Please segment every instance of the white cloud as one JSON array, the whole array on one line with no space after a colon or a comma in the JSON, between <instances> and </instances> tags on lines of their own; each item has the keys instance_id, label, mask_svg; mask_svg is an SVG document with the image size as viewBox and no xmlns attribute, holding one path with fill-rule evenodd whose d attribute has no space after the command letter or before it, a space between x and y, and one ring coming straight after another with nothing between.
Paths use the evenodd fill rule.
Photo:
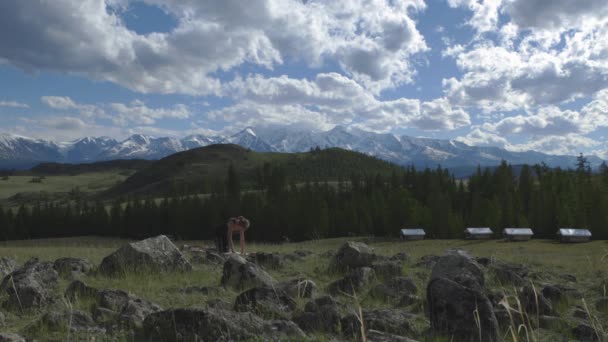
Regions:
<instances>
[{"instance_id":1,"label":"white cloud","mask_svg":"<svg viewBox=\"0 0 608 342\"><path fill-rule=\"evenodd\" d=\"M27 104L22 103L14 101L0 101L0 107L22 108L29 108L29 105Z\"/></svg>"},{"instance_id":2,"label":"white cloud","mask_svg":"<svg viewBox=\"0 0 608 342\"><path fill-rule=\"evenodd\" d=\"M40 125L44 127L53 129L57 130L72 131L76 130L79 131L86 127L86 124L81 119L73 117L54 117L56 118L51 118L40 121Z\"/></svg>"},{"instance_id":3,"label":"white cloud","mask_svg":"<svg viewBox=\"0 0 608 342\"><path fill-rule=\"evenodd\" d=\"M348 74L367 88L378 91L411 81L414 70L409 61L411 55L428 50L423 37L416 28L412 13L425 9L423 0L413 0L396 2L385 0L337 2L333 1L259 0L244 2L233 0L192 1L146 0L147 3L159 6L177 18L177 26L169 32L157 32L142 36L128 29L120 18L121 10L131 1L97 0L58 0L32 3L0 1L0 59L26 70L53 70L83 75L91 78L110 81L142 93L178 93L198 95L217 94L221 85L216 72L233 70L246 62L270 69L289 60L302 61L313 67L322 65L326 59L336 63Z\"/></svg>"},{"instance_id":4,"label":"white cloud","mask_svg":"<svg viewBox=\"0 0 608 342\"><path fill-rule=\"evenodd\" d=\"M61 110L69 109L73 109L78 108L78 107L70 97L54 96L43 96L42 98L41 96L41 101L48 106L55 109L63 109Z\"/></svg>"},{"instance_id":5,"label":"white cloud","mask_svg":"<svg viewBox=\"0 0 608 342\"><path fill-rule=\"evenodd\" d=\"M384 101L378 99L361 85L345 76L335 73L325 73L316 75L315 80L305 80L293 79L286 76L271 78L255 75L246 79L238 79L226 85L224 92L231 95L237 104L208 114L211 120L218 120L247 122L248 125L259 124L264 120L271 124L289 124L300 123L314 126L320 129L324 129L337 125L352 125L356 127L385 132L398 128L415 127L424 130L450 130L470 124L470 119L467 113L460 108L451 106L447 99L442 98L427 102L422 102L417 99L400 99Z\"/></svg>"},{"instance_id":6,"label":"white cloud","mask_svg":"<svg viewBox=\"0 0 608 342\"><path fill-rule=\"evenodd\" d=\"M491 31L497 26L498 20L499 9L502 4L503 0L447 0L450 7L462 7L467 8L473 13L467 24L473 27L480 33Z\"/></svg>"}]
</instances>

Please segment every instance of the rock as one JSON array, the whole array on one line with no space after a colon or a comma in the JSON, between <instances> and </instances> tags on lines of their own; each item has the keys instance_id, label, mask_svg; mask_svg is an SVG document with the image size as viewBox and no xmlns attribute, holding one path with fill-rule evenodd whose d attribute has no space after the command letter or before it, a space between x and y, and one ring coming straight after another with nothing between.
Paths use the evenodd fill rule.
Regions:
<instances>
[{"instance_id":1,"label":"rock","mask_svg":"<svg viewBox=\"0 0 608 342\"><path fill-rule=\"evenodd\" d=\"M167 342L176 341L230 341L251 340L255 338L262 340L284 340L302 338L306 336L293 322L283 321L266 321L250 313L238 312L207 308L181 308L154 313L148 316L143 323L143 340L154 342L159 341Z\"/></svg>"},{"instance_id":2,"label":"rock","mask_svg":"<svg viewBox=\"0 0 608 342\"><path fill-rule=\"evenodd\" d=\"M336 334L341 331L341 318L338 301L337 303L334 298L328 296L323 296L310 301L306 304L303 312L295 316L294 320L302 330L311 333L319 332Z\"/></svg>"},{"instance_id":3,"label":"rock","mask_svg":"<svg viewBox=\"0 0 608 342\"><path fill-rule=\"evenodd\" d=\"M420 302L420 297L410 294L405 294L399 298L397 306L402 307L406 307L414 304L418 302Z\"/></svg>"},{"instance_id":4,"label":"rock","mask_svg":"<svg viewBox=\"0 0 608 342\"><path fill-rule=\"evenodd\" d=\"M446 278L466 286L472 287L471 279L478 284L480 288L483 288L485 281L484 275L479 264L467 253L461 250L450 250L443 256L441 256L433 267L431 275L431 280L439 278Z\"/></svg>"},{"instance_id":5,"label":"rock","mask_svg":"<svg viewBox=\"0 0 608 342\"><path fill-rule=\"evenodd\" d=\"M435 330L449 335L448 341L453 338L457 341L479 340L479 329L483 334L481 340L486 341L499 341L498 323L493 310L492 305L486 295L476 287L468 287L450 279L441 277L432 279L427 287L427 300L430 316L431 327ZM474 312L478 313L480 328L479 328Z\"/></svg>"},{"instance_id":6,"label":"rock","mask_svg":"<svg viewBox=\"0 0 608 342\"><path fill-rule=\"evenodd\" d=\"M343 293L351 295L361 292L365 287L369 286L375 277L373 269L366 267L362 267L353 270L345 277L334 282L329 285L328 290L331 294L336 294Z\"/></svg>"},{"instance_id":7,"label":"rock","mask_svg":"<svg viewBox=\"0 0 608 342\"><path fill-rule=\"evenodd\" d=\"M0 327L1 327L5 326L6 322L6 318L3 312L0 311Z\"/></svg>"},{"instance_id":8,"label":"rock","mask_svg":"<svg viewBox=\"0 0 608 342\"><path fill-rule=\"evenodd\" d=\"M130 328L140 328L145 317L149 314L163 310L162 308L156 304L140 298L121 290L100 290L98 296L98 307L101 308L110 310L118 314L116 320Z\"/></svg>"},{"instance_id":9,"label":"rock","mask_svg":"<svg viewBox=\"0 0 608 342\"><path fill-rule=\"evenodd\" d=\"M192 271L192 265L187 261L185 257L173 243L164 234L156 237L150 238L137 242L127 244L103 259L99 269L102 274L113 276L118 276L130 272L167 272Z\"/></svg>"},{"instance_id":10,"label":"rock","mask_svg":"<svg viewBox=\"0 0 608 342\"><path fill-rule=\"evenodd\" d=\"M490 265L490 267L494 273L499 283L503 285L509 285L522 286L526 283L525 279L529 272L528 268L523 265L519 265L499 262L495 262Z\"/></svg>"},{"instance_id":11,"label":"rock","mask_svg":"<svg viewBox=\"0 0 608 342\"><path fill-rule=\"evenodd\" d=\"M574 318L577 318L585 320L589 319L589 315L588 314L584 309L585 308L577 307L576 307L573 312L572 315Z\"/></svg>"},{"instance_id":12,"label":"rock","mask_svg":"<svg viewBox=\"0 0 608 342\"><path fill-rule=\"evenodd\" d=\"M387 333L399 335L407 335L412 334L413 330L409 322L413 319L414 315L411 314L403 310L395 309L376 309L372 310L363 310L363 319L366 330L376 330ZM350 338L354 337L359 340L361 332L359 320L354 312L341 319L342 330L345 337Z\"/></svg>"},{"instance_id":13,"label":"rock","mask_svg":"<svg viewBox=\"0 0 608 342\"><path fill-rule=\"evenodd\" d=\"M6 257L2 257L1 259L0 257L0 279L4 278L7 275L13 272L18 266L17 262L14 260L10 258Z\"/></svg>"},{"instance_id":14,"label":"rock","mask_svg":"<svg viewBox=\"0 0 608 342\"><path fill-rule=\"evenodd\" d=\"M273 278L256 264L249 262L239 255L234 254L229 256L224 264L223 273L221 280L221 284L226 287L232 287L238 289L244 289L248 287L272 287L274 282Z\"/></svg>"},{"instance_id":15,"label":"rock","mask_svg":"<svg viewBox=\"0 0 608 342\"><path fill-rule=\"evenodd\" d=\"M333 267L340 270L346 270L371 266L376 257L372 249L364 243L356 242L346 242L333 257L332 264Z\"/></svg>"},{"instance_id":16,"label":"rock","mask_svg":"<svg viewBox=\"0 0 608 342\"><path fill-rule=\"evenodd\" d=\"M401 261L389 260L384 261L374 262L371 267L375 272L376 276L386 279L399 276L402 274L403 265Z\"/></svg>"},{"instance_id":17,"label":"rock","mask_svg":"<svg viewBox=\"0 0 608 342\"><path fill-rule=\"evenodd\" d=\"M400 336L395 335L375 330L367 330L366 333L366 341L371 342L417 342L417 341L406 337Z\"/></svg>"},{"instance_id":18,"label":"rock","mask_svg":"<svg viewBox=\"0 0 608 342\"><path fill-rule=\"evenodd\" d=\"M559 277L567 281L572 282L577 282L577 278L573 275L567 274L563 274Z\"/></svg>"},{"instance_id":19,"label":"rock","mask_svg":"<svg viewBox=\"0 0 608 342\"><path fill-rule=\"evenodd\" d=\"M522 288L522 290L519 295L519 299L523 308L524 308L525 312L538 314L541 315L552 315L554 312L553 307L550 301L546 298L544 296L542 292L537 292L535 293L534 289L531 285L527 285Z\"/></svg>"},{"instance_id":20,"label":"rock","mask_svg":"<svg viewBox=\"0 0 608 342\"><path fill-rule=\"evenodd\" d=\"M25 265L6 276L0 285L0 290L9 296L5 304L11 307L24 309L39 308L54 302L54 296L53 292L58 284L58 274L54 269L52 263L46 262L39 262L36 260L32 260Z\"/></svg>"},{"instance_id":21,"label":"rock","mask_svg":"<svg viewBox=\"0 0 608 342\"><path fill-rule=\"evenodd\" d=\"M403 252L398 252L388 259L392 261L405 262L410 260L410 256L407 253Z\"/></svg>"},{"instance_id":22,"label":"rock","mask_svg":"<svg viewBox=\"0 0 608 342\"><path fill-rule=\"evenodd\" d=\"M236 311L245 312L251 312L264 318L273 319L287 319L296 307L296 302L290 297L280 290L266 287L257 287L246 291L237 296L234 307Z\"/></svg>"},{"instance_id":23,"label":"rock","mask_svg":"<svg viewBox=\"0 0 608 342\"><path fill-rule=\"evenodd\" d=\"M327 251L321 253L318 255L322 258L333 258L336 254L336 252L331 250L327 250Z\"/></svg>"},{"instance_id":24,"label":"rock","mask_svg":"<svg viewBox=\"0 0 608 342\"><path fill-rule=\"evenodd\" d=\"M178 290L179 293L186 294L197 294L209 296L210 295L216 296L219 295L225 291L222 287L196 286L189 286L191 287L182 288Z\"/></svg>"},{"instance_id":25,"label":"rock","mask_svg":"<svg viewBox=\"0 0 608 342\"><path fill-rule=\"evenodd\" d=\"M594 328L587 324L582 323L584 324L579 324L579 325L572 329L572 336L574 337L580 341L600 341L600 339L597 334Z\"/></svg>"},{"instance_id":26,"label":"rock","mask_svg":"<svg viewBox=\"0 0 608 342\"><path fill-rule=\"evenodd\" d=\"M295 261L301 261L305 259L307 257L313 253L309 251L300 250L296 250L296 251L283 255L286 260L294 262Z\"/></svg>"},{"instance_id":27,"label":"rock","mask_svg":"<svg viewBox=\"0 0 608 342\"><path fill-rule=\"evenodd\" d=\"M297 278L295 279L289 280L279 283L276 287L292 298L312 298L317 289L315 282L309 279Z\"/></svg>"},{"instance_id":28,"label":"rock","mask_svg":"<svg viewBox=\"0 0 608 342\"><path fill-rule=\"evenodd\" d=\"M477 262L479 264L485 267L488 267L491 263L492 265L493 261L492 258L484 257L479 257L475 259Z\"/></svg>"},{"instance_id":29,"label":"rock","mask_svg":"<svg viewBox=\"0 0 608 342\"><path fill-rule=\"evenodd\" d=\"M210 299L206 301L206 305L211 308L220 309L229 311L233 309L234 305L231 303L223 299L219 298L214 298L216 299Z\"/></svg>"},{"instance_id":30,"label":"rock","mask_svg":"<svg viewBox=\"0 0 608 342\"><path fill-rule=\"evenodd\" d=\"M255 253L247 255L247 260L256 264L264 268L273 269L278 269L283 268L284 264L284 258L280 254L276 253L270 253L259 252Z\"/></svg>"},{"instance_id":31,"label":"rock","mask_svg":"<svg viewBox=\"0 0 608 342\"><path fill-rule=\"evenodd\" d=\"M71 301L76 301L82 298L96 298L98 295L98 290L94 288L87 285L79 280L75 280L69 285L64 294L65 297Z\"/></svg>"},{"instance_id":32,"label":"rock","mask_svg":"<svg viewBox=\"0 0 608 342\"><path fill-rule=\"evenodd\" d=\"M597 310L605 314L608 314L608 297L598 299L595 303L595 306Z\"/></svg>"},{"instance_id":33,"label":"rock","mask_svg":"<svg viewBox=\"0 0 608 342\"><path fill-rule=\"evenodd\" d=\"M100 307L96 307L93 311L93 318L95 322L100 323L113 323L117 318L119 314L118 312L105 308Z\"/></svg>"},{"instance_id":34,"label":"rock","mask_svg":"<svg viewBox=\"0 0 608 342\"><path fill-rule=\"evenodd\" d=\"M86 275L90 274L93 269L93 264L86 259L70 258L59 258L54 263L54 267L60 276L70 279L78 278Z\"/></svg>"},{"instance_id":35,"label":"rock","mask_svg":"<svg viewBox=\"0 0 608 342\"><path fill-rule=\"evenodd\" d=\"M403 277L397 277L390 279L383 284L379 284L373 287L370 291L370 295L376 298L380 298L386 300L393 300L401 297L407 295L411 295L417 293L417 287L411 278Z\"/></svg>"},{"instance_id":36,"label":"rock","mask_svg":"<svg viewBox=\"0 0 608 342\"><path fill-rule=\"evenodd\" d=\"M25 339L22 337L16 334L10 333L0 333L0 342L25 342Z\"/></svg>"},{"instance_id":37,"label":"rock","mask_svg":"<svg viewBox=\"0 0 608 342\"><path fill-rule=\"evenodd\" d=\"M556 304L563 300L574 299L580 299L583 297L582 293L578 290L574 288L557 284L559 285L547 285L542 288L542 295L553 303Z\"/></svg>"},{"instance_id":38,"label":"rock","mask_svg":"<svg viewBox=\"0 0 608 342\"><path fill-rule=\"evenodd\" d=\"M34 332L45 331L55 332L72 331L83 331L94 330L97 328L93 320L89 314L85 312L77 310L65 311L51 311L46 313L38 320L26 327L25 330Z\"/></svg>"}]
</instances>

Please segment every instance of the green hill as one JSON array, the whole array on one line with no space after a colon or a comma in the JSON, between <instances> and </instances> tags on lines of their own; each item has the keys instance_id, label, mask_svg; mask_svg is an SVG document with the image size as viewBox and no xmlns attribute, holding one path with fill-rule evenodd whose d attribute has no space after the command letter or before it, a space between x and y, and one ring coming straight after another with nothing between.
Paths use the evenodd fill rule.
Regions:
<instances>
[{"instance_id":1,"label":"green hill","mask_svg":"<svg viewBox=\"0 0 608 342\"><path fill-rule=\"evenodd\" d=\"M401 167L361 153L334 148L303 153L261 153L252 151L237 145L227 144L218 144L190 150L174 154L153 163L132 175L122 183L105 192L102 196L108 198L130 194L149 195L161 195L176 190L190 193L207 192L225 180L229 166L233 165L244 189L253 188L256 183L256 177L264 167L281 167L289 181L297 182L312 181L329 181L341 179L347 180L352 175L379 174L388 175L401 169Z\"/></svg>"}]
</instances>

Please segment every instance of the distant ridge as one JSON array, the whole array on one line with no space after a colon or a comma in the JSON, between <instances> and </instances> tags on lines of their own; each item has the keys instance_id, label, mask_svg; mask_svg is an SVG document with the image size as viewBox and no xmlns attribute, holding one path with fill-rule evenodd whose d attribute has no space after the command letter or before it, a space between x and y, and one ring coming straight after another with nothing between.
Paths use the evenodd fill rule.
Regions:
<instances>
[{"instance_id":1,"label":"distant ridge","mask_svg":"<svg viewBox=\"0 0 608 342\"><path fill-rule=\"evenodd\" d=\"M155 137L138 134L133 135L123 141L119 141L105 137L94 138L88 137L69 142L55 142L7 134L0 134L0 168L29 168L41 162L80 163L119 159L140 159L157 160L172 154L214 144L236 144L257 152L285 152L290 153L305 152L318 146L322 148L335 147L359 152L401 165L413 165L418 168L441 166L465 174L479 166L498 166L502 159L511 164L535 164L543 162L551 167L574 168L577 156L550 155L534 151L514 152L497 147L479 146L471 146L455 140L445 140L383 134L337 126L331 130L322 132L295 129L290 127L276 128L261 128L248 127L231 136L215 136L191 135L180 139L172 137ZM595 156L586 156L593 169L601 164L602 160Z\"/></svg>"}]
</instances>

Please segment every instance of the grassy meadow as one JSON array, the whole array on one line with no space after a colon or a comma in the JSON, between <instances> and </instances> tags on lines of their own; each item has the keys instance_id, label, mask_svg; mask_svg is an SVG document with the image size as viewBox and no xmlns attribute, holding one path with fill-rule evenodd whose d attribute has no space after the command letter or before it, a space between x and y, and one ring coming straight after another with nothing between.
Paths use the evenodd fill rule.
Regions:
<instances>
[{"instance_id":1,"label":"grassy meadow","mask_svg":"<svg viewBox=\"0 0 608 342\"><path fill-rule=\"evenodd\" d=\"M606 296L606 287L608 283L608 241L601 241L579 244L562 244L549 240L538 240L511 243L498 241L431 240L408 242L393 240L374 240L363 238L355 238L369 244L379 254L390 255L405 251L411 258L404 263L402 274L414 280L418 287L418 295L423 301L409 310L417 314L415 321L411 322L418 336L423 336L429 327L428 318L424 312L424 302L426 285L430 272L429 268L416 265L420 258L427 255L441 255L449 248L461 248L478 257L488 257L512 263L525 264L537 275L532 278L537 286L547 283L554 284L566 283L564 275L576 276L576 282L568 281L567 285L576 287L585 297L560 309L565 316L573 305L586 305L598 329L608 329L608 312L598 312L591 304L598 298ZM156 275L144 274L132 274L122 278L109 278L98 275L91 275L81 279L87 284L97 288L107 288L122 289L167 308L204 306L207 300L218 297L232 303L238 293L232 290L227 290L215 295L189 294L180 293L178 289L193 286L219 286L222 270L221 265L194 264L195 269L193 273ZM86 237L75 238L4 242L0 243L0 257L6 256L16 259L20 264L33 257L50 261L63 257L85 258L96 264L127 240ZM270 274L278 281L302 276L314 280L318 287L318 293L324 293L328 284L343 276L328 271L329 257L323 254L328 251L336 251L345 241L354 239L339 238L283 244L270 244L252 243L247 245L247 252L271 252L288 253L298 250L309 251L315 253L301 261L288 262L281 270L269 270ZM345 297L339 298L354 310L360 304L364 309L393 307L393 304L369 297L362 292L356 302L353 298ZM21 316L7 314L6 331L20 332L40 315L31 312ZM552 341L561 336L568 336L569 331L553 332L540 330L527 341ZM494 291L503 291L507 294L513 292L513 288L505 288L488 274L488 286ZM212 246L210 241L177 241L176 246L187 245L202 247ZM62 305L86 310L91 303L66 303ZM59 292L62 293L69 284L69 280L61 280ZM440 338L429 338L423 341L444 341ZM301 309L307 301L303 299L298 304ZM65 335L52 335L59 340L64 339ZM316 336L317 340L325 340L324 336ZM505 340L515 340L506 334Z\"/></svg>"}]
</instances>

